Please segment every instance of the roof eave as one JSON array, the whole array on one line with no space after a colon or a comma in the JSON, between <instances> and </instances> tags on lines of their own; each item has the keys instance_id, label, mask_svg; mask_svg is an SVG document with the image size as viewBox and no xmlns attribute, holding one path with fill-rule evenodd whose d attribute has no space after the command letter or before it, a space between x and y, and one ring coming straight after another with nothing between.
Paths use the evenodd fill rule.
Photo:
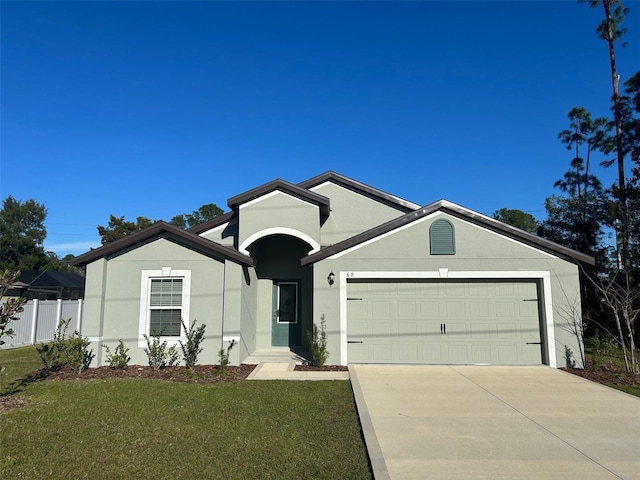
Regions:
<instances>
[{"instance_id":1,"label":"roof eave","mask_svg":"<svg viewBox=\"0 0 640 480\"><path fill-rule=\"evenodd\" d=\"M331 246L301 259L301 266L309 265L372 239L401 227L433 213L440 211L447 213L509 237L533 247L576 263L583 263L589 265L595 265L595 258L560 245L493 219L445 200L439 200L393 220Z\"/></svg>"},{"instance_id":2,"label":"roof eave","mask_svg":"<svg viewBox=\"0 0 640 480\"><path fill-rule=\"evenodd\" d=\"M166 238L170 240L183 242L188 246L196 247L204 253L210 253L215 256L219 256L244 265L253 266L254 262L250 257L192 233L187 232L165 222L160 221L145 229L103 246L77 257L70 262L73 267L82 267L101 258L111 258L131 249L142 243L148 242L158 238Z\"/></svg>"}]
</instances>

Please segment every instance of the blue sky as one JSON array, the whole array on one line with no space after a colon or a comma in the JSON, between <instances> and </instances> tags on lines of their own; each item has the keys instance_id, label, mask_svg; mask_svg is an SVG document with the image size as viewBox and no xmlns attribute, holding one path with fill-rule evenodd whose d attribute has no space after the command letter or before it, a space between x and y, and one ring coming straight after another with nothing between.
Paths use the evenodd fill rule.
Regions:
<instances>
[{"instance_id":1,"label":"blue sky","mask_svg":"<svg viewBox=\"0 0 640 480\"><path fill-rule=\"evenodd\" d=\"M568 126L567 113L573 106L584 106L595 116L608 115L611 90L607 45L594 34L602 12L572 1L494 2L8 2L1 2L1 121L0 196L43 202L48 210L45 247L61 255L82 253L100 242L96 227L107 223L110 215L168 220L175 215L190 212L209 202L226 209L226 199L278 177L296 183L331 169L416 203L425 204L443 198L488 215L501 208L518 208L544 219L544 198L554 193L553 184L568 168L571 155L557 139L558 132ZM640 1L626 1L631 12L626 20L628 48L616 51L622 81L640 69ZM598 172L607 186L614 181L614 169Z\"/></svg>"}]
</instances>

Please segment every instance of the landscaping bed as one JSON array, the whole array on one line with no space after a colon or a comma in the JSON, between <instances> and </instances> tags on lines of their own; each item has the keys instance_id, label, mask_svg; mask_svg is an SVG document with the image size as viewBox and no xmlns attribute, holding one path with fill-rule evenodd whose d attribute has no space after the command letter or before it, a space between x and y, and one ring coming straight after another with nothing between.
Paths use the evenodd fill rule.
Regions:
<instances>
[{"instance_id":1,"label":"landscaping bed","mask_svg":"<svg viewBox=\"0 0 640 480\"><path fill-rule=\"evenodd\" d=\"M51 372L40 370L29 375L27 379L37 380L41 379L58 380L81 380L115 378L140 378L192 383L213 383L223 381L236 381L245 379L255 369L256 365L243 365L237 366L226 366L226 374L221 374L218 365L197 365L192 369L188 369L182 366L165 367L160 369L154 369L148 366L132 365L124 369L115 369L108 366L87 369L79 373L67 365L61 368Z\"/></svg>"},{"instance_id":2,"label":"landscaping bed","mask_svg":"<svg viewBox=\"0 0 640 480\"><path fill-rule=\"evenodd\" d=\"M611 365L609 366L602 366L597 369L592 369L588 363L586 369L565 368L561 369L575 375L580 376L589 380L609 386L635 386L640 387L640 375L636 375L627 373L622 366Z\"/></svg>"}]
</instances>

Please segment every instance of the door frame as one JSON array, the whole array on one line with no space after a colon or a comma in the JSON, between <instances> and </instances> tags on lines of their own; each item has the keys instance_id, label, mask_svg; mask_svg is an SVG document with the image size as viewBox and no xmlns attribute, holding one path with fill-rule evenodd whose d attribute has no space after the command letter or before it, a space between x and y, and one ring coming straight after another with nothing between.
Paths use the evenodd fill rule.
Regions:
<instances>
[{"instance_id":1,"label":"door frame","mask_svg":"<svg viewBox=\"0 0 640 480\"><path fill-rule=\"evenodd\" d=\"M301 318L302 304L300 296L301 290L301 280L277 279L273 279L272 302L271 309L272 313L271 320L271 346L281 346L298 347L302 345L301 324ZM281 322L279 316L278 312L280 304L280 285L295 285L295 322ZM297 335L297 343L291 341L291 329L289 329L289 337L286 345L274 345L274 325L284 325L293 326L295 335Z\"/></svg>"}]
</instances>

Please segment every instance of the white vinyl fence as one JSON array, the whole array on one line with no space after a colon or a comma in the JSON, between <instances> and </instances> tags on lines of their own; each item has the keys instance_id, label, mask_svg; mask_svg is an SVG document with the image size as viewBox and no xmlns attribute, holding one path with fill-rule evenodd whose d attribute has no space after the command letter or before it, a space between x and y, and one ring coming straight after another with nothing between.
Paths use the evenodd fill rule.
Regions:
<instances>
[{"instance_id":1,"label":"white vinyl fence","mask_svg":"<svg viewBox=\"0 0 640 480\"><path fill-rule=\"evenodd\" d=\"M56 328L61 320L72 318L67 330L68 336L75 331L81 331L83 300L31 300L24 304L24 311L17 315L19 320L11 321L9 326L14 332L13 336L4 338L6 343L0 347L4 349L36 344L51 341Z\"/></svg>"}]
</instances>

